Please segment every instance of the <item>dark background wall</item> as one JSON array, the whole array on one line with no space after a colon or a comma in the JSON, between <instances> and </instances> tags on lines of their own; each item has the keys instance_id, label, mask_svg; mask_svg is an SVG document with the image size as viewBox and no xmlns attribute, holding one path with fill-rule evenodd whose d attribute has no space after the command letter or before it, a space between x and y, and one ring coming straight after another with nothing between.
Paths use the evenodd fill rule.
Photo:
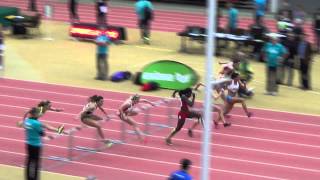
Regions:
<instances>
[{"instance_id":1,"label":"dark background wall","mask_svg":"<svg viewBox=\"0 0 320 180\"><path fill-rule=\"evenodd\" d=\"M292 6L302 6L305 10L305 11L309 13L313 13L317 8L320 8L320 0L288 0Z\"/></svg>"}]
</instances>

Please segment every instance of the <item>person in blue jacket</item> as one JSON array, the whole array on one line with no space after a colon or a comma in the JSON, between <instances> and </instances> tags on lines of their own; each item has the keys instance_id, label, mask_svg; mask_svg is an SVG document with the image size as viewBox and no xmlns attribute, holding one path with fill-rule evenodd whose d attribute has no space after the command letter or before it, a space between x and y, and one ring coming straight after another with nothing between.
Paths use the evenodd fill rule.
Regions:
<instances>
[{"instance_id":1,"label":"person in blue jacket","mask_svg":"<svg viewBox=\"0 0 320 180\"><path fill-rule=\"evenodd\" d=\"M180 170L178 170L172 173L168 179L169 180L192 180L192 176L188 172L191 166L192 162L188 159L182 159L180 162L180 168L181 166Z\"/></svg>"},{"instance_id":2,"label":"person in blue jacket","mask_svg":"<svg viewBox=\"0 0 320 180\"><path fill-rule=\"evenodd\" d=\"M34 107L29 111L29 115L27 119L23 121L23 128L25 129L26 141L26 148L27 154L26 158L25 179L28 180L38 180L39 178L40 161L41 153L43 145L42 141L42 137L46 135L44 129L55 131L60 134L63 133L63 128L52 129L47 127L47 126L38 120L38 119L41 115L40 109L36 107Z\"/></svg>"},{"instance_id":3,"label":"person in blue jacket","mask_svg":"<svg viewBox=\"0 0 320 180\"><path fill-rule=\"evenodd\" d=\"M153 18L153 6L151 2L147 0L138 0L135 4L135 9L138 19L138 25L140 29L141 34L141 38L145 44L149 44L150 42L150 23Z\"/></svg>"}]
</instances>

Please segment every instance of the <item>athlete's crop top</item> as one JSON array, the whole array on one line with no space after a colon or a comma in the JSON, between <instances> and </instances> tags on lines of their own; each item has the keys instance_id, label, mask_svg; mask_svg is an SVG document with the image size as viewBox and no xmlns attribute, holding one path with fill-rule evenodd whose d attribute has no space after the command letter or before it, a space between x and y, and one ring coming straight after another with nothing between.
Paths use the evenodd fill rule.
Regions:
<instances>
[{"instance_id":1,"label":"athlete's crop top","mask_svg":"<svg viewBox=\"0 0 320 180\"><path fill-rule=\"evenodd\" d=\"M235 82L234 80L232 81L231 82L227 87L227 89L234 93L236 93L239 89L240 86L238 82Z\"/></svg>"}]
</instances>

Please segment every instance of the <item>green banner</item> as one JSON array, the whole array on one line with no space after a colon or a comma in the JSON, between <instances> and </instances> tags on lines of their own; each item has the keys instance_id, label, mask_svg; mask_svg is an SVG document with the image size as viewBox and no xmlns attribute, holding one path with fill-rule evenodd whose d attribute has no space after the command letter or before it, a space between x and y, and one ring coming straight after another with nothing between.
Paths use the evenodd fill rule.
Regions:
<instances>
[{"instance_id":1,"label":"green banner","mask_svg":"<svg viewBox=\"0 0 320 180\"><path fill-rule=\"evenodd\" d=\"M181 90L192 86L196 84L198 80L198 76L194 70L190 67L184 64L175 61L167 60L160 60L162 61L157 61L150 64L144 67L142 71L141 78L141 82L143 83L154 82L158 83L161 88L171 89L176 90Z\"/></svg>"}]
</instances>

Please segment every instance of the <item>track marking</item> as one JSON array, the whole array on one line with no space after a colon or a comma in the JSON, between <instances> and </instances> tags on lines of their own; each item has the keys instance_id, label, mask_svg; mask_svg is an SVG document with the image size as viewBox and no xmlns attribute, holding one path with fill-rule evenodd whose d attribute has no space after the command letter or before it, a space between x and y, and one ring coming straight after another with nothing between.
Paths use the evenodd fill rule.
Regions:
<instances>
[{"instance_id":1,"label":"track marking","mask_svg":"<svg viewBox=\"0 0 320 180\"><path fill-rule=\"evenodd\" d=\"M251 118L262 120L264 120L278 122L293 124L296 124L308 126L315 126L320 127L320 125L319 124L307 123L295 122L291 121L281 120L276 119L266 118L255 116ZM17 96L5 95L1 94L0 96L13 98L20 99L27 99L37 101L39 101L43 99L29 98ZM71 105L78 106L84 106L79 104L68 103L56 101L51 101L53 102L61 104ZM87 98L87 96L78 95L70 94L62 93L67 96L71 95L79 97ZM122 102L124 101L113 99L105 98L105 100L118 102ZM246 117L246 116L235 114L231 114L229 115L241 117ZM165 106L162 105L157 107L164 108L169 108L166 106ZM174 107L171 108L178 110L180 108ZM27 89L31 91L33 90L31 89ZM160 115L158 116L162 116L164 115ZM108 109L107 107L106 109ZM14 87L13 88L14 90Z\"/></svg>"},{"instance_id":2,"label":"track marking","mask_svg":"<svg viewBox=\"0 0 320 180\"><path fill-rule=\"evenodd\" d=\"M320 135L307 133L300 133L291 131L279 130L272 129L266 128L254 127L242 125L234 125L236 126L244 128L259 130L270 131L275 132L279 132L283 133L299 135L304 136L310 136L318 138L320 138ZM30 109L29 107L17 106L10 105L4 104L0 104L0 106L11 107L23 109ZM75 117L79 114L67 113L63 112L59 112L58 114L62 114L69 115ZM163 115L150 114L148 115L162 117L168 117ZM109 108L105 108L103 109L110 110L117 112L117 109ZM139 113L144 115L146 114L144 113ZM53 112L56 113L58 112ZM141 124L140 122L139 124Z\"/></svg>"},{"instance_id":3,"label":"track marking","mask_svg":"<svg viewBox=\"0 0 320 180\"><path fill-rule=\"evenodd\" d=\"M157 174L153 173L149 173L140 171L125 169L118 168L114 167L98 165L94 164L85 163L77 161L70 161L70 163L74 164L78 164L88 166L98 167L100 168L116 170L121 171L135 173L148 175L152 176L167 177L169 176L167 175ZM0 152L5 153L17 155L23 156L27 155L24 153L14 152L2 150L0 150Z\"/></svg>"},{"instance_id":4,"label":"track marking","mask_svg":"<svg viewBox=\"0 0 320 180\"><path fill-rule=\"evenodd\" d=\"M302 158L317 160L320 160L320 157L316 157L300 155L295 154L278 152L274 151L264 150L259 149L242 147L227 145L215 143L210 143L211 146L217 146L227 148L244 150L249 151L263 152L264 153L275 154L280 155L297 157ZM132 143L133 146L150 149L155 149L164 151L168 151L175 152L191 154L195 154L200 156L200 154L189 152L179 151L165 148L147 147L149 146L133 145ZM178 141L182 141L187 143L191 143L200 144L202 143L198 141L188 140L176 138L175 140ZM0 125L0 127L9 128L19 130L23 130L23 129L15 127ZM110 129L107 129L103 128L104 131L109 131L117 133L121 133L121 131L114 130ZM96 139L79 136L73 136L82 139L92 140L96 140ZM149 135L147 136L159 139L163 139L165 138L161 136ZM65 123L65 125L69 125L70 124ZM47 122L49 121L45 121L43 122ZM128 143L125 145L129 145ZM53 123L55 122L50 122Z\"/></svg>"},{"instance_id":5,"label":"track marking","mask_svg":"<svg viewBox=\"0 0 320 180\"><path fill-rule=\"evenodd\" d=\"M210 157L220 159L238 161L243 162L256 164L269 166L273 166L277 167L293 169L302 171L306 171L320 173L320 170L303 168L295 167L291 166L281 165L269 163L265 163L261 162L244 160L233 158L224 157L220 156L215 156L211 155ZM114 156L122 158L127 158L136 160L154 162L164 164L172 165L176 165L178 164L166 161L161 161L143 158L134 157L123 155L116 154L112 153L101 152L97 152L97 154L112 156ZM0 139L11 141L24 143L25 141L8 138L4 138L0 137ZM69 149L66 147L60 146L47 144L46 146L58 148L63 149ZM250 174L251 176L269 178L277 178L275 177L265 176L253 174ZM196 169L201 169L201 167L193 165L193 167L198 168ZM200 156L200 154L196 153L191 153L194 155ZM215 170L214 168L210 168L210 170L214 171ZM235 172L233 171L228 171L231 172ZM235 173L240 173L238 172L237 172ZM244 174L249 174L247 173L246 173Z\"/></svg>"},{"instance_id":6,"label":"track marking","mask_svg":"<svg viewBox=\"0 0 320 180\"><path fill-rule=\"evenodd\" d=\"M45 85L53 85L66 88L79 88L85 90L95 90L102 91L107 93L110 92L129 95L133 94L131 93L130 93L122 91L113 91L109 90L107 91L104 89L97 89L80 86L75 86L65 85L54 83L40 82L28 80L23 80L11 78L5 77L7 78L2 78L2 79L7 80L17 81L24 82L28 82L40 84ZM305 115L309 116L320 117L320 115L316 114L312 114L296 112L286 111L277 110L265 108L254 107L250 107L250 109L267 110L265 111L278 112L287 113L295 115ZM159 96L155 96L145 95L143 96L150 97L163 98L165 97ZM0 78L0 83L1 81L1 79Z\"/></svg>"}]
</instances>

